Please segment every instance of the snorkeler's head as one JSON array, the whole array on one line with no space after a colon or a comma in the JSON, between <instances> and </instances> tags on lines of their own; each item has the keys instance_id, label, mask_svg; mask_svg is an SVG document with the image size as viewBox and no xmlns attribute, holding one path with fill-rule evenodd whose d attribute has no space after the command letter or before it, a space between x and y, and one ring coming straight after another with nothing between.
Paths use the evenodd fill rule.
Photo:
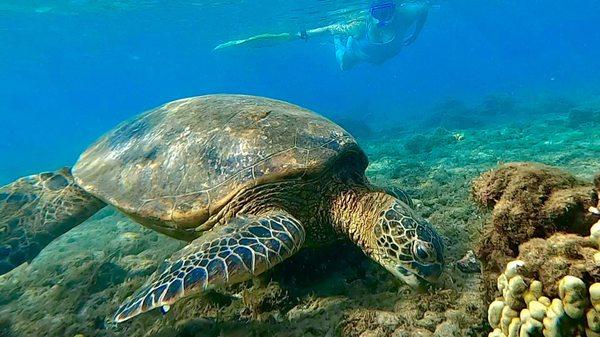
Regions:
<instances>
[{"instance_id":1,"label":"snorkeler's head","mask_svg":"<svg viewBox=\"0 0 600 337\"><path fill-rule=\"evenodd\" d=\"M371 3L370 7L369 12L372 17L377 20L377 24L380 26L384 26L393 20L395 13L396 5L394 1L388 1L390 0L384 1L378 0Z\"/></svg>"}]
</instances>

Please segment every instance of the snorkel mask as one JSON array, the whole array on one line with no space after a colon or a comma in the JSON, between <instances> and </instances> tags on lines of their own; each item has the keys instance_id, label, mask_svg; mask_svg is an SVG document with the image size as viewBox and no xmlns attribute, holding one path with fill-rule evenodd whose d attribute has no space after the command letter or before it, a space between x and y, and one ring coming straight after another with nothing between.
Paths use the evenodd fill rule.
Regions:
<instances>
[{"instance_id":1,"label":"snorkel mask","mask_svg":"<svg viewBox=\"0 0 600 337\"><path fill-rule=\"evenodd\" d=\"M370 14L373 18L377 20L377 26L382 27L388 25L393 19L395 14L396 4L391 1L379 1L372 4L370 8Z\"/></svg>"}]
</instances>

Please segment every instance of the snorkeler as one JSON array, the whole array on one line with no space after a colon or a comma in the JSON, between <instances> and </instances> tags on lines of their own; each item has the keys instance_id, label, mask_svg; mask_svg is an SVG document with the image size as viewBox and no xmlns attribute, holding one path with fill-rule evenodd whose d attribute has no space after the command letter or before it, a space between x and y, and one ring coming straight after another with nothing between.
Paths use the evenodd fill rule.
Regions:
<instances>
[{"instance_id":1,"label":"snorkeler","mask_svg":"<svg viewBox=\"0 0 600 337\"><path fill-rule=\"evenodd\" d=\"M307 40L313 37L325 35L332 35L334 40L336 58L341 69L346 71L361 62L380 64L400 53L403 47L411 44L417 39L425 24L430 6L429 1L421 0L409 0L407 1L376 1L372 3L368 11L360 17L344 23L339 23L295 33L263 34L240 40L231 41L218 45L215 50L241 45L260 46L277 42L291 41L300 39ZM407 36L409 29L414 26L414 31Z\"/></svg>"}]
</instances>

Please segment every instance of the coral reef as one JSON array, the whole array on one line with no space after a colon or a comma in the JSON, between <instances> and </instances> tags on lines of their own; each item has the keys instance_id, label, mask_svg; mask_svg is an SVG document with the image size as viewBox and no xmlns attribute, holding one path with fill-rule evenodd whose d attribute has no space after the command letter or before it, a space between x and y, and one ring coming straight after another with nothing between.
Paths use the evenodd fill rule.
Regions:
<instances>
[{"instance_id":1,"label":"coral reef","mask_svg":"<svg viewBox=\"0 0 600 337\"><path fill-rule=\"evenodd\" d=\"M434 131L434 132L426 134L418 134L413 136L406 142L404 146L407 151L413 154L425 153L429 153L435 148L444 146L455 142L460 141L464 138L464 135L457 134L453 134L445 129L439 128Z\"/></svg>"},{"instance_id":2,"label":"coral reef","mask_svg":"<svg viewBox=\"0 0 600 337\"><path fill-rule=\"evenodd\" d=\"M421 126L427 128L435 127L438 128L444 128L452 130L457 129L466 129L479 128L485 125L485 121L462 101L452 98L448 98L435 106L431 114L423 121Z\"/></svg>"},{"instance_id":3,"label":"coral reef","mask_svg":"<svg viewBox=\"0 0 600 337\"><path fill-rule=\"evenodd\" d=\"M482 328L485 317L481 314L482 299L477 292L457 292L449 290L441 290L423 294L416 294L413 302L401 300L395 303L394 310L387 311L358 309L346 312L336 327L334 336L363 337L385 337L389 336L402 337L437 337L480 336L483 332ZM470 284L470 288L477 288L477 284Z\"/></svg>"},{"instance_id":4,"label":"coral reef","mask_svg":"<svg viewBox=\"0 0 600 337\"><path fill-rule=\"evenodd\" d=\"M422 132L416 122L404 123L402 132L390 131L360 141L371 161L368 171L369 180L381 186L395 186L408 191L415 203L417 211L434 224L445 238L449 277L454 280L454 285L416 294L349 245L304 252L255 281L216 291L178 303L164 316L156 312L116 327L106 325L104 319L113 313L119 301L136 289L164 258L181 247L181 243L145 229L108 208L51 244L32 263L0 277L0 336L88 336L108 337L121 336L142 337L333 336L389 336L400 337L425 336L446 337L485 336L490 331L485 319L487 302L482 298L482 282L478 273L463 273L475 271L470 257L458 263L478 239L488 216L469 199L472 180L501 161L532 160L558 164L584 181L591 180L600 165L600 128L570 128L564 121L568 109L560 116L546 115L538 108L517 123L512 119L489 124L483 129L468 129L462 142L452 141L429 152L412 153L403 147L413 133ZM103 275L97 280L90 275ZM115 277L108 276L114 270Z\"/></svg>"},{"instance_id":5,"label":"coral reef","mask_svg":"<svg viewBox=\"0 0 600 337\"><path fill-rule=\"evenodd\" d=\"M481 106L480 110L482 115L495 116L505 114L514 114L515 110L516 103L513 97L507 94L502 94L499 93L495 94L491 94L485 97Z\"/></svg>"},{"instance_id":6,"label":"coral reef","mask_svg":"<svg viewBox=\"0 0 600 337\"><path fill-rule=\"evenodd\" d=\"M488 314L488 322L494 330L488 336L493 337L513 337L538 336L551 337L584 336L600 336L600 220L591 229L591 235L587 237L571 234L555 234L546 240L542 239L534 239L522 245L518 259L508 263L505 270L497 279L497 289L503 294L489 305Z\"/></svg>"},{"instance_id":7,"label":"coral reef","mask_svg":"<svg viewBox=\"0 0 600 337\"><path fill-rule=\"evenodd\" d=\"M595 280L595 282L600 282L600 266L594 255L599 252L596 243L593 238L584 237L574 234L566 234L560 233L554 235L547 239L536 238L520 246L521 251L518 258L526 262L525 271L528 275L532 275L544 284L544 291L547 295L555 297L559 292L557 288L558 281L567 275L578 277L585 280Z\"/></svg>"},{"instance_id":8,"label":"coral reef","mask_svg":"<svg viewBox=\"0 0 600 337\"><path fill-rule=\"evenodd\" d=\"M513 120L518 111L516 103L514 99L511 95L498 93L485 96L482 102L472 107L461 101L455 98L449 98L436 104L430 113L421 124L421 128L445 128L449 130L477 129L496 121L503 116L509 115Z\"/></svg>"},{"instance_id":9,"label":"coral reef","mask_svg":"<svg viewBox=\"0 0 600 337\"><path fill-rule=\"evenodd\" d=\"M600 123L600 110L589 108L574 108L570 110L568 117L568 125L573 128L579 128L587 126L591 126L596 125Z\"/></svg>"},{"instance_id":10,"label":"coral reef","mask_svg":"<svg viewBox=\"0 0 600 337\"><path fill-rule=\"evenodd\" d=\"M566 97L555 96L553 97L547 97L541 101L536 109L537 112L545 114L562 114L566 115L570 110L576 107L576 102L571 99Z\"/></svg>"},{"instance_id":11,"label":"coral reef","mask_svg":"<svg viewBox=\"0 0 600 337\"><path fill-rule=\"evenodd\" d=\"M503 165L496 169L483 174L472 183L472 197L479 205L493 210L491 222L485 229L477 249L477 255L482 261L486 272L497 273L501 271L506 263L517 256L520 245L534 238L546 238L559 231L580 234L586 233L595 220L594 216L587 211L589 207L597 203L597 196L592 185L558 169L538 163L517 162Z\"/></svg>"},{"instance_id":12,"label":"coral reef","mask_svg":"<svg viewBox=\"0 0 600 337\"><path fill-rule=\"evenodd\" d=\"M188 299L172 307L169 313L163 316L156 310L131 322L114 326L106 323L105 318L110 317L119 301L144 282L146 277L155 269L159 261L182 244L147 230L108 209L49 246L31 265L20 267L7 277L0 278L0 336L74 336L78 334L89 336L215 337L220 336L327 336L366 336L367 331L376 336L388 336L394 332L399 336L478 336L485 318L481 310L484 305L478 292L468 290L478 288L478 280L470 275L452 275L456 282L443 289L430 289L418 294L401 283L385 270L372 262L359 250L349 244L307 250L250 282L206 293L199 297ZM97 239L102 231L119 232L109 244ZM101 251L103 244L107 250L123 253L110 255ZM450 335L441 333L449 326L454 332ZM415 328L422 334L412 334ZM33 317L37 324L30 324Z\"/></svg>"}]
</instances>

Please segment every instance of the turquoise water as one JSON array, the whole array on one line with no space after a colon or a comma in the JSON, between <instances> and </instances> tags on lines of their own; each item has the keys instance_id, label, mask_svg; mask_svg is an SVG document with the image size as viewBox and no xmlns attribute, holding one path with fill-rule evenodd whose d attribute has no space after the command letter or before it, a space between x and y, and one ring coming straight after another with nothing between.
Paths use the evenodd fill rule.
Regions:
<instances>
[{"instance_id":1,"label":"turquoise water","mask_svg":"<svg viewBox=\"0 0 600 337\"><path fill-rule=\"evenodd\" d=\"M600 169L600 2L593 0L566 1L466 0L433 1L424 29L415 42L381 65L363 63L343 72L336 61L333 37L327 36L262 46L213 50L218 44L263 33L294 33L364 16L369 7L369 1L347 0L182 1L0 0L0 114L3 133L0 144L0 186L23 176L73 165L88 145L117 124L151 108L179 98L216 93L238 93L276 98L308 108L337 122L357 137L371 162L366 174L374 184L404 188L414 201L418 212L433 223L445 240L448 260L453 264L474 247L489 214L474 205L470 196L471 180L502 162L530 160L557 166L588 182ZM481 290L478 275L451 272L452 284L442 291L416 294L350 245L301 254L252 286L247 283L176 304L166 316L156 312L115 328L106 322L123 300L144 282L161 261L182 247L182 243L146 229L109 207L50 244L34 261L0 277L0 336L297 336L487 336L486 303L468 297Z\"/></svg>"},{"instance_id":2,"label":"turquoise water","mask_svg":"<svg viewBox=\"0 0 600 337\"><path fill-rule=\"evenodd\" d=\"M543 95L584 96L597 92L600 54L600 37L596 32L600 5L594 1L540 1L523 3L519 1L439 1L430 12L429 20L418 42L381 66L363 65L347 72L340 72L335 61L332 38L320 38L258 49L244 48L217 53L211 50L218 43L265 32L296 31L335 22L345 15L354 16L367 5L364 1L303 1L27 1L3 1L0 5L0 112L3 117L4 140L0 145L0 182L6 183L19 176L72 163L87 144L119 122L144 110L173 99L210 93L229 92L262 95L291 101L331 117L367 118L374 123L393 121L398 125L411 124L413 115L422 115L434 104L448 97L474 102L486 94L498 92L527 97Z\"/></svg>"}]
</instances>

